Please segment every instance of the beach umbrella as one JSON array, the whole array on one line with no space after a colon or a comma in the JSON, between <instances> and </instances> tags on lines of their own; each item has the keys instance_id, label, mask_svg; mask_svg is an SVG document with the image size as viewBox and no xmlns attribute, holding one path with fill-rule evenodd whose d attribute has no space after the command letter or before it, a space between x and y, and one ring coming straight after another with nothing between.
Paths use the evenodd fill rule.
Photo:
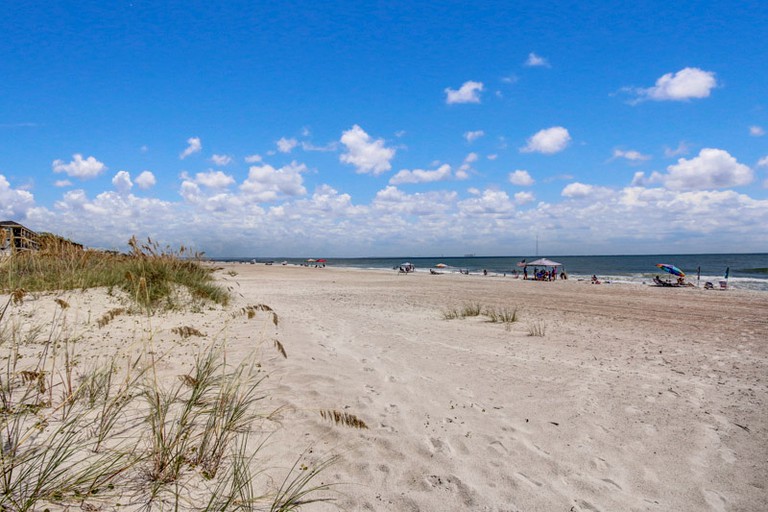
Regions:
<instances>
[{"instance_id":1,"label":"beach umbrella","mask_svg":"<svg viewBox=\"0 0 768 512\"><path fill-rule=\"evenodd\" d=\"M311 258L306 260L308 262L316 262L316 260Z\"/></svg>"},{"instance_id":2,"label":"beach umbrella","mask_svg":"<svg viewBox=\"0 0 768 512\"><path fill-rule=\"evenodd\" d=\"M327 259L323 258L319 259L318 259L315 261L319 263L323 263L327 262Z\"/></svg>"},{"instance_id":3,"label":"beach umbrella","mask_svg":"<svg viewBox=\"0 0 768 512\"><path fill-rule=\"evenodd\" d=\"M670 264L665 264L661 263L656 265L657 267L673 275L681 277L685 277L685 273L682 270L675 266Z\"/></svg>"},{"instance_id":4,"label":"beach umbrella","mask_svg":"<svg viewBox=\"0 0 768 512\"><path fill-rule=\"evenodd\" d=\"M439 263L434 266L437 268L447 268L447 265L443 263Z\"/></svg>"}]
</instances>

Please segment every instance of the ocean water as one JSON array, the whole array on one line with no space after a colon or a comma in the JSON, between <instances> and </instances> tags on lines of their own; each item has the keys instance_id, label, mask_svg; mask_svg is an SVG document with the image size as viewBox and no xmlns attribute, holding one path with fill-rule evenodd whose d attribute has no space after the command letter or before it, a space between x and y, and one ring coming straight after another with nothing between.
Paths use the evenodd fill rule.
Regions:
<instances>
[{"instance_id":1,"label":"ocean water","mask_svg":"<svg viewBox=\"0 0 768 512\"><path fill-rule=\"evenodd\" d=\"M355 258L328 258L327 266L388 270L399 267L402 263L409 262L416 266L416 272L428 272L430 268L442 272L457 272L467 270L472 274L480 274L486 269L489 274L511 276L517 268L515 264L525 258L528 262L544 257L562 264L570 279L589 279L594 274L604 281L621 283L650 284L655 274L664 277L673 277L656 267L657 263L673 264L685 272L687 281L697 285L697 275L700 268L700 277L698 281L701 286L708 281L719 287L718 282L725 279L725 271L729 268L728 286L732 288L768 291L768 253L755 254L617 255L593 256L550 256L444 257ZM260 264L271 260L278 264L284 261L293 265L306 264L306 259L286 258L234 258L227 261L255 261ZM435 269L438 262L447 265L446 269Z\"/></svg>"}]
</instances>

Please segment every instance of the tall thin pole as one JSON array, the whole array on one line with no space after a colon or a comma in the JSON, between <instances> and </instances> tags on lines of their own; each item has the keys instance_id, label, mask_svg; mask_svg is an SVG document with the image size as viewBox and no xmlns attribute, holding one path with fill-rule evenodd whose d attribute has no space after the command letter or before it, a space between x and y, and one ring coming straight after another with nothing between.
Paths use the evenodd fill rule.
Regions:
<instances>
[{"instance_id":1,"label":"tall thin pole","mask_svg":"<svg viewBox=\"0 0 768 512\"><path fill-rule=\"evenodd\" d=\"M537 232L536 239L536 247L535 254L537 258L539 255L539 236Z\"/></svg>"}]
</instances>

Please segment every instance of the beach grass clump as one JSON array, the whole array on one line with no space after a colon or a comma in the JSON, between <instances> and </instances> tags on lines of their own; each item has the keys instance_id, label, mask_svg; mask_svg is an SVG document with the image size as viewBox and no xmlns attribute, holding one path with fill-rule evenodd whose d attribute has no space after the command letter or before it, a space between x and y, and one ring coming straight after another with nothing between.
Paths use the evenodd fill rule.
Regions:
<instances>
[{"instance_id":1,"label":"beach grass clump","mask_svg":"<svg viewBox=\"0 0 768 512\"><path fill-rule=\"evenodd\" d=\"M46 332L7 318L13 311L11 296L0 308L0 501L0 510L26 511L64 509L100 510L130 503L148 510L189 510L192 503L203 504L205 510L292 510L309 503L326 500L327 484L314 485L315 478L330 462L322 461L310 467L298 463L283 476L269 475L257 457L268 415L260 407L267 397L262 385L265 375L256 361L229 362L224 349L217 345L201 349L190 371L172 384L161 378L157 364L162 359L150 345L137 356L123 357L119 354L81 366L76 364L75 339L67 336L65 307L61 303ZM268 482L281 482L280 486L270 486Z\"/></svg>"},{"instance_id":2,"label":"beach grass clump","mask_svg":"<svg viewBox=\"0 0 768 512\"><path fill-rule=\"evenodd\" d=\"M443 310L442 315L444 320L459 319L463 319L469 317L475 317L480 316L483 310L483 306L477 302L468 302L459 307L453 307Z\"/></svg>"},{"instance_id":3,"label":"beach grass clump","mask_svg":"<svg viewBox=\"0 0 768 512\"><path fill-rule=\"evenodd\" d=\"M535 321L528 324L528 335L534 337L544 337L546 333L546 326L543 322L539 321Z\"/></svg>"},{"instance_id":4,"label":"beach grass clump","mask_svg":"<svg viewBox=\"0 0 768 512\"><path fill-rule=\"evenodd\" d=\"M469 302L464 304L461 310L461 314L462 318L471 317L477 317L481 315L483 310L483 306L478 302Z\"/></svg>"},{"instance_id":5,"label":"beach grass clump","mask_svg":"<svg viewBox=\"0 0 768 512\"><path fill-rule=\"evenodd\" d=\"M187 290L191 300L204 300L225 305L229 302L229 292L215 283L209 269L201 264L201 254L193 253L183 247L177 250L162 248L150 239L143 245L133 236L129 242L130 251L126 254L66 247L43 251L27 251L14 254L0 266L0 293L21 290L27 292L82 289L99 287L118 288L124 290L136 303L149 310L160 308L175 309L185 305L179 303L179 290Z\"/></svg>"},{"instance_id":6,"label":"beach grass clump","mask_svg":"<svg viewBox=\"0 0 768 512\"><path fill-rule=\"evenodd\" d=\"M489 320L490 322L495 323L512 324L518 320L517 312L517 308L512 308L504 307L502 308L486 308L483 313Z\"/></svg>"}]
</instances>

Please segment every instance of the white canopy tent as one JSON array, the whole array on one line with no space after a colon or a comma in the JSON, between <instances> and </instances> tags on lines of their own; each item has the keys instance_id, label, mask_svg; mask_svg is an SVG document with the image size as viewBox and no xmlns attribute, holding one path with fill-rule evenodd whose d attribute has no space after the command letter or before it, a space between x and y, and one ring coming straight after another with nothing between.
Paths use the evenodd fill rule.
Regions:
<instances>
[{"instance_id":1,"label":"white canopy tent","mask_svg":"<svg viewBox=\"0 0 768 512\"><path fill-rule=\"evenodd\" d=\"M546 258L542 258L530 262L526 262L525 266L535 266L554 267L558 267L564 264L550 260Z\"/></svg>"}]
</instances>

